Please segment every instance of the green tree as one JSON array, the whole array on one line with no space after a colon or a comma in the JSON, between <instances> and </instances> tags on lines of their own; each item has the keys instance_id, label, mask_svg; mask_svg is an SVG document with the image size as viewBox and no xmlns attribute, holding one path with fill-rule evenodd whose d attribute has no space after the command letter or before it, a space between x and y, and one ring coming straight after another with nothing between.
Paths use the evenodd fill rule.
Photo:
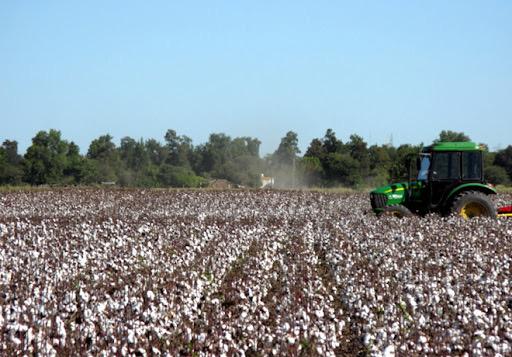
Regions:
<instances>
[{"instance_id":1,"label":"green tree","mask_svg":"<svg viewBox=\"0 0 512 357\"><path fill-rule=\"evenodd\" d=\"M148 139L145 143L145 149L149 158L150 162L155 165L158 166L162 164L166 161L167 156L167 152L164 146L161 145L157 140L153 139Z\"/></svg>"},{"instance_id":2,"label":"green tree","mask_svg":"<svg viewBox=\"0 0 512 357\"><path fill-rule=\"evenodd\" d=\"M259 157L259 150L260 142L257 138L243 137L233 138L221 133L215 133L210 135L209 140L206 144L198 146L194 151L193 161L196 172L207 177L222 179L226 179L236 184L246 186L257 187L260 183L260 174L262 170L262 161Z\"/></svg>"},{"instance_id":3,"label":"green tree","mask_svg":"<svg viewBox=\"0 0 512 357\"><path fill-rule=\"evenodd\" d=\"M388 168L391 161L390 156L390 151L388 147L384 146L373 145L369 148L369 152L370 170L374 171L375 170L384 169Z\"/></svg>"},{"instance_id":4,"label":"green tree","mask_svg":"<svg viewBox=\"0 0 512 357\"><path fill-rule=\"evenodd\" d=\"M68 143L68 149L66 155L66 163L63 171L64 179L63 183L72 184L87 184L91 183L90 178L94 171L93 167L87 158L82 157L79 152L79 147L73 142Z\"/></svg>"},{"instance_id":5,"label":"green tree","mask_svg":"<svg viewBox=\"0 0 512 357\"><path fill-rule=\"evenodd\" d=\"M99 138L93 140L90 145L87 153L87 157L91 159L98 160L110 160L117 156L116 149L116 145L112 141L113 137L108 134L100 136Z\"/></svg>"},{"instance_id":6,"label":"green tree","mask_svg":"<svg viewBox=\"0 0 512 357\"><path fill-rule=\"evenodd\" d=\"M389 171L392 163L391 160L391 156L395 154L396 150L392 147L387 145L380 146L376 145L372 145L368 150L369 160L369 165L371 180L370 184L373 186L379 186L384 184L389 181Z\"/></svg>"},{"instance_id":7,"label":"green tree","mask_svg":"<svg viewBox=\"0 0 512 357\"><path fill-rule=\"evenodd\" d=\"M294 131L289 131L281 140L278 149L274 152L273 157L274 162L278 163L281 165L286 165L291 166L295 160L300 151L298 147L298 136Z\"/></svg>"},{"instance_id":8,"label":"green tree","mask_svg":"<svg viewBox=\"0 0 512 357\"><path fill-rule=\"evenodd\" d=\"M49 132L43 131L38 132L32 140L32 144L28 149L25 155L25 177L27 182L31 184L54 184L63 183L64 179L64 172L67 162L67 155L69 146L67 142L61 139L61 135L60 131L52 129Z\"/></svg>"},{"instance_id":9,"label":"green tree","mask_svg":"<svg viewBox=\"0 0 512 357\"><path fill-rule=\"evenodd\" d=\"M197 166L198 171L206 175L218 178L223 178L223 170L220 168L230 159L229 155L229 148L231 141L230 137L222 133L214 133L210 134L208 142L198 148L198 155L200 158Z\"/></svg>"},{"instance_id":10,"label":"green tree","mask_svg":"<svg viewBox=\"0 0 512 357\"><path fill-rule=\"evenodd\" d=\"M325 156L326 154L327 153L321 140L317 138L316 138L311 141L311 142L305 153L304 157L316 158L321 161Z\"/></svg>"},{"instance_id":11,"label":"green tree","mask_svg":"<svg viewBox=\"0 0 512 357\"><path fill-rule=\"evenodd\" d=\"M201 187L204 183L204 179L196 175L190 168L179 166L174 166L167 164L163 164L159 169L158 175L158 179L161 184L166 187Z\"/></svg>"},{"instance_id":12,"label":"green tree","mask_svg":"<svg viewBox=\"0 0 512 357\"><path fill-rule=\"evenodd\" d=\"M485 179L489 182L496 185L500 184L505 185L510 183L510 180L505 169L503 167L495 165L492 165L485 167Z\"/></svg>"},{"instance_id":13,"label":"green tree","mask_svg":"<svg viewBox=\"0 0 512 357\"><path fill-rule=\"evenodd\" d=\"M443 130L439 135L438 139L434 140L434 143L443 142L464 142L471 141L470 137L465 134L462 132L457 132L449 130Z\"/></svg>"},{"instance_id":14,"label":"green tree","mask_svg":"<svg viewBox=\"0 0 512 357\"><path fill-rule=\"evenodd\" d=\"M283 188L286 187L295 187L298 182L300 181L297 175L297 156L300 152L298 145L298 137L296 133L290 130L281 140L277 149L268 159L267 163L268 167L267 171L272 172L272 174L275 178L275 186Z\"/></svg>"},{"instance_id":15,"label":"green tree","mask_svg":"<svg viewBox=\"0 0 512 357\"><path fill-rule=\"evenodd\" d=\"M121 161L115 143L111 140L114 138L107 133L92 141L88 149L87 158L91 160L91 162L94 167L93 171L96 173L96 177L94 178L94 182L117 181L121 170Z\"/></svg>"},{"instance_id":16,"label":"green tree","mask_svg":"<svg viewBox=\"0 0 512 357\"><path fill-rule=\"evenodd\" d=\"M191 158L193 150L192 140L188 137L184 135L179 137L175 130L168 129L165 135L166 147L168 151L167 162L168 164L176 166L191 167Z\"/></svg>"},{"instance_id":17,"label":"green tree","mask_svg":"<svg viewBox=\"0 0 512 357\"><path fill-rule=\"evenodd\" d=\"M309 156L305 156L297 161L297 168L298 176L302 184L308 186L319 186L321 185L324 174L323 168L320 159L317 157Z\"/></svg>"},{"instance_id":18,"label":"green tree","mask_svg":"<svg viewBox=\"0 0 512 357\"><path fill-rule=\"evenodd\" d=\"M327 129L326 133L322 139L313 139L306 152L305 157L314 158L318 159L321 165L321 169L317 168L315 175L321 175L324 183L327 185L334 185L338 184L349 185L358 184L361 180L361 167L367 176L369 162L366 144L361 137L355 135L351 136L351 142L346 145L336 137L336 133L331 129ZM353 172L348 172L351 170L357 170ZM313 165L313 162L308 163Z\"/></svg>"},{"instance_id":19,"label":"green tree","mask_svg":"<svg viewBox=\"0 0 512 357\"><path fill-rule=\"evenodd\" d=\"M242 137L242 138L245 142L246 149L249 155L255 157L259 158L259 153L261 142L261 141L256 138L246 137Z\"/></svg>"},{"instance_id":20,"label":"green tree","mask_svg":"<svg viewBox=\"0 0 512 357\"><path fill-rule=\"evenodd\" d=\"M423 145L421 144L417 146L408 144L403 145L399 146L391 159L392 163L389 170L389 175L393 181L400 181L408 179L409 168L411 164L411 160L415 160L418 156L421 150Z\"/></svg>"},{"instance_id":21,"label":"green tree","mask_svg":"<svg viewBox=\"0 0 512 357\"><path fill-rule=\"evenodd\" d=\"M505 148L506 149L500 150L495 154L494 164L503 168L507 173L510 179L512 179L512 145L510 145Z\"/></svg>"},{"instance_id":22,"label":"green tree","mask_svg":"<svg viewBox=\"0 0 512 357\"><path fill-rule=\"evenodd\" d=\"M339 140L336 136L335 132L331 129L327 129L326 133L322 141L324 150L327 153L343 153L344 151L344 146L341 140Z\"/></svg>"},{"instance_id":23,"label":"green tree","mask_svg":"<svg viewBox=\"0 0 512 357\"><path fill-rule=\"evenodd\" d=\"M0 148L0 184L7 184L16 185L21 183L23 178L23 174L22 157L18 153L18 145L16 141L5 140Z\"/></svg>"},{"instance_id":24,"label":"green tree","mask_svg":"<svg viewBox=\"0 0 512 357\"><path fill-rule=\"evenodd\" d=\"M140 171L146 168L150 161L149 155L147 151L143 140L136 141L132 138L128 137L121 138L121 143L119 149L121 159L128 169L135 171Z\"/></svg>"},{"instance_id":25,"label":"green tree","mask_svg":"<svg viewBox=\"0 0 512 357\"><path fill-rule=\"evenodd\" d=\"M346 145L349 151L351 157L356 160L359 164L359 176L363 178L367 178L369 174L370 162L369 156L369 152L367 147L367 143L364 141L362 137L354 134L350 136L350 141Z\"/></svg>"},{"instance_id":26,"label":"green tree","mask_svg":"<svg viewBox=\"0 0 512 357\"><path fill-rule=\"evenodd\" d=\"M359 162L349 155L345 153L334 152L328 154L326 160L326 176L331 185L336 183L348 186L354 186L360 184L362 180L362 178L359 172L360 168Z\"/></svg>"}]
</instances>

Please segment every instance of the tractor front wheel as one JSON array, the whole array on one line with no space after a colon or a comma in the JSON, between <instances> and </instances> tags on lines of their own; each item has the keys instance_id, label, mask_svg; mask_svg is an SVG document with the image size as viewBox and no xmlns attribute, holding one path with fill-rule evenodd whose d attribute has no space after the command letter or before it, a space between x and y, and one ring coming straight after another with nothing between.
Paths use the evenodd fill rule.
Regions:
<instances>
[{"instance_id":1,"label":"tractor front wheel","mask_svg":"<svg viewBox=\"0 0 512 357\"><path fill-rule=\"evenodd\" d=\"M462 193L456 197L451 206L451 213L460 216L465 219L468 219L476 217L496 217L496 209L494 205L487 195L481 192L475 191L468 191Z\"/></svg>"},{"instance_id":2,"label":"tractor front wheel","mask_svg":"<svg viewBox=\"0 0 512 357\"><path fill-rule=\"evenodd\" d=\"M381 216L389 216L401 218L412 216L412 212L406 207L402 205L396 205L392 206L389 206L384 208L384 210L378 215Z\"/></svg>"}]
</instances>

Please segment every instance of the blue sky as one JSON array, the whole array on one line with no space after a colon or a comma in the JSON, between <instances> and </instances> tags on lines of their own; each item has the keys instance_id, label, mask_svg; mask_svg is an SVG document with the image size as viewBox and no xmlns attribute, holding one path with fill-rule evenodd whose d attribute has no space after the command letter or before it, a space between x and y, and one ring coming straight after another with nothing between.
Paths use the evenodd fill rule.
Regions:
<instances>
[{"instance_id":1,"label":"blue sky","mask_svg":"<svg viewBox=\"0 0 512 357\"><path fill-rule=\"evenodd\" d=\"M429 142L443 129L463 131L477 141L488 143L492 149L512 144L512 3L508 1L287 1L82 1L6 1L0 2L0 139L18 140L22 153L38 130L59 129L65 139L76 141L84 154L91 140L105 133L112 134L117 142L124 136L163 139L166 130L171 128L192 138L195 145L207 141L209 133L222 132L232 136L254 136L262 141L261 154L272 152L288 130L297 131L302 152L313 138L322 136L331 127L344 142L353 132L361 135L371 144L389 142L391 135L395 144Z\"/></svg>"}]
</instances>

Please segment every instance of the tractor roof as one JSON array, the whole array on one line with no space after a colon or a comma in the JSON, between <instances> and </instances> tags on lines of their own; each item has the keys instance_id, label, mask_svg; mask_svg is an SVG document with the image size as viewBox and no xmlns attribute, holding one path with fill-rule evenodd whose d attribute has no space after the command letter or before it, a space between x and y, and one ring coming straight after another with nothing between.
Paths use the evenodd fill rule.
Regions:
<instances>
[{"instance_id":1,"label":"tractor roof","mask_svg":"<svg viewBox=\"0 0 512 357\"><path fill-rule=\"evenodd\" d=\"M430 152L435 151L482 151L483 149L481 146L473 142L439 142L431 146L427 147L422 151Z\"/></svg>"}]
</instances>

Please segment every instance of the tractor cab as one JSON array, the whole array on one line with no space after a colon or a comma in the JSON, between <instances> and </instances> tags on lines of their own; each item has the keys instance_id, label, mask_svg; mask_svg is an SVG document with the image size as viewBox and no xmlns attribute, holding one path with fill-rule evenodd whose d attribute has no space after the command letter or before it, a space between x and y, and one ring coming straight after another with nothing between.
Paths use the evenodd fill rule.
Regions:
<instances>
[{"instance_id":1,"label":"tractor cab","mask_svg":"<svg viewBox=\"0 0 512 357\"><path fill-rule=\"evenodd\" d=\"M495 189L486 183L483 174L483 149L477 144L470 142L441 142L424 148L417 159L410 162L416 162L415 170L410 166L408 182L398 183L378 188L370 193L373 211L378 214L387 214L399 216L409 215L413 213L424 214L431 212L438 212L442 214L456 213L466 218L477 216L496 216L496 209L487 195L496 193ZM417 171L417 175L413 175L412 171Z\"/></svg>"}]
</instances>

